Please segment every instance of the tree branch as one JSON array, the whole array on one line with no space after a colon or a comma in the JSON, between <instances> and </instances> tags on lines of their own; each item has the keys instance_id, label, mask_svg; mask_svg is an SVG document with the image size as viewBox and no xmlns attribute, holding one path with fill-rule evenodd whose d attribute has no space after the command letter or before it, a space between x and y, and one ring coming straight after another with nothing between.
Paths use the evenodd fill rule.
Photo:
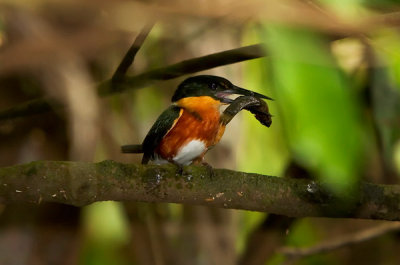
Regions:
<instances>
[{"instance_id":1,"label":"tree branch","mask_svg":"<svg viewBox=\"0 0 400 265\"><path fill-rule=\"evenodd\" d=\"M41 98L39 99L31 100L20 104L20 105L15 106L8 109L0 112L0 121L5 120L31 115L39 114L44 113L51 111L54 107L58 107L62 105L48 98Z\"/></svg>"},{"instance_id":2,"label":"tree branch","mask_svg":"<svg viewBox=\"0 0 400 265\"><path fill-rule=\"evenodd\" d=\"M211 178L207 167L199 166L190 166L185 168L183 177L177 174L178 170L176 166L170 164L161 166L151 165L125 164L109 161L97 163L46 161L37 161L26 164L0 168L0 201L6 203L15 201L34 202L56 202L78 206L82 206L98 201L111 200L122 201L163 202L203 205L235 209L240 209L267 212L295 217L315 216L394 220L400 220L400 185L379 185L368 183L360 183L359 192L352 192L349 198L353 202L352 207L344 206L343 200L334 199L331 194L327 193L320 184L309 180L284 178L239 172L223 169L215 169Z\"/></svg>"},{"instance_id":3,"label":"tree branch","mask_svg":"<svg viewBox=\"0 0 400 265\"><path fill-rule=\"evenodd\" d=\"M100 96L107 96L114 93L126 91L132 89L142 88L158 80L169 80L183 75L190 74L220 66L231 64L247 60L263 57L265 56L265 52L263 51L262 44L257 44L234 49L208 55L187 60L174 64L156 69L137 75L129 77L123 77L116 82L112 82L112 78L101 83L96 87ZM51 110L53 105L46 99L35 99L17 106L4 110L0 111L0 121L24 116L28 116L32 114L38 114L47 112ZM25 107L29 105L29 109Z\"/></svg>"},{"instance_id":4,"label":"tree branch","mask_svg":"<svg viewBox=\"0 0 400 265\"><path fill-rule=\"evenodd\" d=\"M143 44L145 40L150 32L154 24L155 23L148 23L150 24L146 24L137 37L123 58L116 70L111 79L113 83L114 82L118 82L123 79L124 75L125 76L128 69L132 64L137 53Z\"/></svg>"},{"instance_id":5,"label":"tree branch","mask_svg":"<svg viewBox=\"0 0 400 265\"><path fill-rule=\"evenodd\" d=\"M208 55L194 58L164 67L156 69L134 76L126 77L116 84L111 82L113 80L107 80L100 84L98 88L99 94L103 96L118 92L126 91L132 89L137 89L149 85L155 81L166 80L173 79L185 75L222 66L258 58L266 56L262 44L257 44L229 50Z\"/></svg>"}]
</instances>

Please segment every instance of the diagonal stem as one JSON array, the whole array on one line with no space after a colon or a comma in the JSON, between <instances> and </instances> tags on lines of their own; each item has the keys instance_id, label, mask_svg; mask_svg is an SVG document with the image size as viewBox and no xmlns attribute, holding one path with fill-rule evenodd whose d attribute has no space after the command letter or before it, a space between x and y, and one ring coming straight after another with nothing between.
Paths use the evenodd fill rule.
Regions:
<instances>
[{"instance_id":1,"label":"diagonal stem","mask_svg":"<svg viewBox=\"0 0 400 265\"><path fill-rule=\"evenodd\" d=\"M114 82L121 81L126 74L128 69L132 64L134 60L137 53L142 46L144 42L151 30L154 24L155 23L150 23L145 25L123 58L121 62L117 68L111 79L113 83Z\"/></svg>"},{"instance_id":2,"label":"diagonal stem","mask_svg":"<svg viewBox=\"0 0 400 265\"><path fill-rule=\"evenodd\" d=\"M197 72L244 61L259 58L266 56L266 54L263 48L263 44L257 44L224 51L190 59L164 67L159 68L137 75L125 78L117 84L112 82L112 80L107 80L101 83L98 88L99 94L103 96L132 89L136 89L144 87L151 84L155 81L168 80L173 79L188 74L196 73Z\"/></svg>"},{"instance_id":3,"label":"diagonal stem","mask_svg":"<svg viewBox=\"0 0 400 265\"><path fill-rule=\"evenodd\" d=\"M314 246L297 248L298 247L283 247L277 251L283 254L288 257L298 259L313 255L329 252L334 250L356 244L370 240L378 237L390 232L396 231L400 230L400 222L388 222L383 224L369 228L353 234L347 235L334 239L330 239Z\"/></svg>"}]
</instances>

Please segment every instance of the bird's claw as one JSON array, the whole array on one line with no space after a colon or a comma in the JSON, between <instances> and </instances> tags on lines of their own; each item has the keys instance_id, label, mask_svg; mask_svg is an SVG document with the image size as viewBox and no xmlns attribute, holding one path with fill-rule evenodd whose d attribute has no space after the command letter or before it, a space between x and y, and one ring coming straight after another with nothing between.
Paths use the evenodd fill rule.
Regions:
<instances>
[{"instance_id":1,"label":"bird's claw","mask_svg":"<svg viewBox=\"0 0 400 265\"><path fill-rule=\"evenodd\" d=\"M202 162L201 164L205 167L206 167L207 172L209 177L211 178L209 179L213 179L215 176L215 174L212 166L206 162Z\"/></svg>"}]
</instances>

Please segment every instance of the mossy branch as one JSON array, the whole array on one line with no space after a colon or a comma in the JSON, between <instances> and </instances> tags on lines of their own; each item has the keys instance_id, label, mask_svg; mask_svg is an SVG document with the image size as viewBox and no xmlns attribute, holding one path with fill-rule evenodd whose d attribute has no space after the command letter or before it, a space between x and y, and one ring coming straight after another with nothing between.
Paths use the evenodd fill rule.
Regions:
<instances>
[{"instance_id":1,"label":"mossy branch","mask_svg":"<svg viewBox=\"0 0 400 265\"><path fill-rule=\"evenodd\" d=\"M358 192L353 192L346 198L353 203L348 204L326 192L322 186L315 182L303 179L281 178L256 174L246 173L223 169L214 169L213 176L209 175L209 169L202 166L193 166L185 167L183 176L177 174L178 170L174 165L165 165L161 166L117 163L113 161L105 161L96 163L49 161L37 161L26 164L0 168L0 200L4 203L18 201L39 203L44 202L55 202L78 206L83 206L98 201L112 200L117 201L164 202L203 205L226 208L259 211L297 217L315 216L394 220L400 220L400 185L379 185L368 183L361 183Z\"/></svg>"}]
</instances>

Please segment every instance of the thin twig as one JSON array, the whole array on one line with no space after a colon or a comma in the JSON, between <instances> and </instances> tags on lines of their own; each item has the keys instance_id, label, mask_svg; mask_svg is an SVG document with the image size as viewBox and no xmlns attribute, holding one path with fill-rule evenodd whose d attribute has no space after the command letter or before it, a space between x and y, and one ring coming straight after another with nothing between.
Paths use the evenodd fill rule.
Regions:
<instances>
[{"instance_id":1,"label":"thin twig","mask_svg":"<svg viewBox=\"0 0 400 265\"><path fill-rule=\"evenodd\" d=\"M278 250L278 252L283 254L292 259L292 258L297 259L312 255L319 254L335 250L341 248L360 243L365 241L370 240L383 235L390 232L400 230L400 222L389 222L377 226L360 231L360 232L349 235L346 235L336 239L326 241L314 246L308 247L299 248L293 247L283 247Z\"/></svg>"},{"instance_id":2,"label":"thin twig","mask_svg":"<svg viewBox=\"0 0 400 265\"><path fill-rule=\"evenodd\" d=\"M38 114L45 113L52 110L54 107L58 107L61 105L53 100L46 98L38 98L40 99L36 99L25 102L21 104L0 112L0 121L2 120L6 120L19 117Z\"/></svg>"},{"instance_id":3,"label":"thin twig","mask_svg":"<svg viewBox=\"0 0 400 265\"><path fill-rule=\"evenodd\" d=\"M154 24L155 23L150 23L145 25L123 58L121 62L117 68L111 79L114 82L122 80L123 78L126 74L128 69L132 64L137 53L142 46L144 42L151 30Z\"/></svg>"}]
</instances>

